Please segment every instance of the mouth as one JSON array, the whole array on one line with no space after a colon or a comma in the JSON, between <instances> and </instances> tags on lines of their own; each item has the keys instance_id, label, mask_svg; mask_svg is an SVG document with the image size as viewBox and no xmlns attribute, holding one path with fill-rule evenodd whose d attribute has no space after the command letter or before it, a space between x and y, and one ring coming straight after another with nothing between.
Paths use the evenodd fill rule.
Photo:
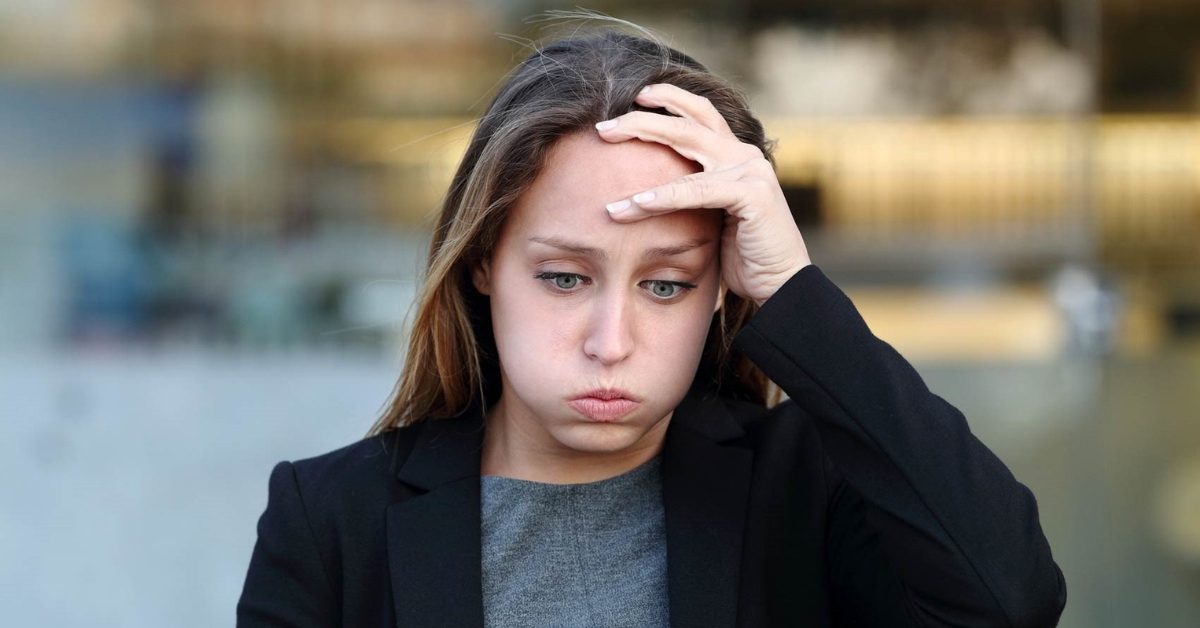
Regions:
<instances>
[{"instance_id":1,"label":"mouth","mask_svg":"<svg viewBox=\"0 0 1200 628\"><path fill-rule=\"evenodd\" d=\"M568 405L577 412L590 419L597 422L611 422L615 421L631 412L641 404L641 399L625 390L609 388L592 390L579 395L568 401Z\"/></svg>"}]
</instances>

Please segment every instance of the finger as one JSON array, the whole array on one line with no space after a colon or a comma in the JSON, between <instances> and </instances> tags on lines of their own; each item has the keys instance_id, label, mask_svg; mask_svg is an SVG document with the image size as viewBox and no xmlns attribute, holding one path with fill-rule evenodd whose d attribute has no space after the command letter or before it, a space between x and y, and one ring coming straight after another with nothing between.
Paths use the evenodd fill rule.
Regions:
<instances>
[{"instance_id":1,"label":"finger","mask_svg":"<svg viewBox=\"0 0 1200 628\"><path fill-rule=\"evenodd\" d=\"M721 137L710 129L691 119L641 111L632 111L605 122L616 123L606 127L604 122L596 125L601 137L608 141L617 142L635 138L667 145L686 158L698 162L708 171L718 168L718 155L727 154L733 150L731 144L739 143L733 136Z\"/></svg>"},{"instance_id":2,"label":"finger","mask_svg":"<svg viewBox=\"0 0 1200 628\"><path fill-rule=\"evenodd\" d=\"M751 204L760 191L755 180L742 180L739 174L731 169L713 173L705 172L687 176L665 185L656 187L624 200L609 204L607 208L613 219L623 223L684 209L721 208L736 216L742 207Z\"/></svg>"},{"instance_id":3,"label":"finger","mask_svg":"<svg viewBox=\"0 0 1200 628\"><path fill-rule=\"evenodd\" d=\"M720 134L733 135L726 120L708 98L701 96L669 83L659 83L645 86L636 98L636 102L644 106L664 108L671 113L691 119Z\"/></svg>"}]
</instances>

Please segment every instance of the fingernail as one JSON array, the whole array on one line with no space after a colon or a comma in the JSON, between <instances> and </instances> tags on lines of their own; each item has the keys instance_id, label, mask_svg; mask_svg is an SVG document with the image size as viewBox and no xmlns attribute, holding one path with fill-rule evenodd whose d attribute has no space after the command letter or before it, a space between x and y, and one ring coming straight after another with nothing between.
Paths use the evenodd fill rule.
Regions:
<instances>
[{"instance_id":1,"label":"fingernail","mask_svg":"<svg viewBox=\"0 0 1200 628\"><path fill-rule=\"evenodd\" d=\"M623 200L607 204L606 208L610 214L617 214L629 208L631 204L629 200Z\"/></svg>"},{"instance_id":2,"label":"fingernail","mask_svg":"<svg viewBox=\"0 0 1200 628\"><path fill-rule=\"evenodd\" d=\"M650 90L650 85L647 85L640 89L639 95L643 95L648 93Z\"/></svg>"},{"instance_id":3,"label":"fingernail","mask_svg":"<svg viewBox=\"0 0 1200 628\"><path fill-rule=\"evenodd\" d=\"M613 119L604 121L595 124L596 129L600 131L611 129L617 125L617 120Z\"/></svg>"},{"instance_id":4,"label":"fingernail","mask_svg":"<svg viewBox=\"0 0 1200 628\"><path fill-rule=\"evenodd\" d=\"M653 200L655 197L655 193L652 191L646 191L633 196L633 201L639 204L643 204Z\"/></svg>"}]
</instances>

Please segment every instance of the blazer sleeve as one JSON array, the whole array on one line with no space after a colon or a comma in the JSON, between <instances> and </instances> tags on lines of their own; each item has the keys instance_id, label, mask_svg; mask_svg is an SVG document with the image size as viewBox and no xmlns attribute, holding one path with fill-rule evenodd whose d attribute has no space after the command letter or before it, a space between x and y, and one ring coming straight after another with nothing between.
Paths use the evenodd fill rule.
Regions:
<instances>
[{"instance_id":1,"label":"blazer sleeve","mask_svg":"<svg viewBox=\"0 0 1200 628\"><path fill-rule=\"evenodd\" d=\"M257 536L241 596L237 605L237 627L326 627L338 625L336 602L331 583L316 544L316 540L307 515L293 465L289 462L279 462L270 473L267 507L258 521Z\"/></svg>"},{"instance_id":2,"label":"blazer sleeve","mask_svg":"<svg viewBox=\"0 0 1200 628\"><path fill-rule=\"evenodd\" d=\"M929 390L913 367L887 343L874 336L849 298L813 264L798 271L755 313L735 338L735 346L759 366L801 408L814 416L826 455L828 499L826 550L835 612L854 614L853 625L877 625L890 611L895 622L901 613L918 626L1055 626L1066 602L1066 585L1041 529L1035 497L970 431L962 412Z\"/></svg>"}]
</instances>

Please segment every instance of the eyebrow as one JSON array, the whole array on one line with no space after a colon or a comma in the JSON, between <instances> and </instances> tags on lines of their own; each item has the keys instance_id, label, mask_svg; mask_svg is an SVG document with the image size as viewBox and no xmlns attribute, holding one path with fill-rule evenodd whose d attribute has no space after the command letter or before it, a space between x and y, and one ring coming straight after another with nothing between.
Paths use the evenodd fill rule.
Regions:
<instances>
[{"instance_id":1,"label":"eyebrow","mask_svg":"<svg viewBox=\"0 0 1200 628\"><path fill-rule=\"evenodd\" d=\"M542 244L573 253L601 260L608 260L606 251L554 237L544 237L534 236L529 238L529 241ZM676 256L710 243L712 239L695 239L671 246L649 248L642 256L647 259L655 259Z\"/></svg>"}]
</instances>

